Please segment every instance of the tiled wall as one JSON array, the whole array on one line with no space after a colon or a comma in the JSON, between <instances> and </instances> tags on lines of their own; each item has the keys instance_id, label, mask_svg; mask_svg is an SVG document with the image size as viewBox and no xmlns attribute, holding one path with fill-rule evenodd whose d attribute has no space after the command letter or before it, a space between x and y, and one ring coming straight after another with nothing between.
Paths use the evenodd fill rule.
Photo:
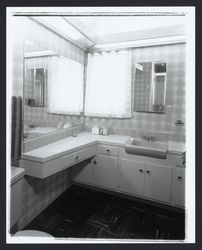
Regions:
<instances>
[{"instance_id":1,"label":"tiled wall","mask_svg":"<svg viewBox=\"0 0 202 250\"><path fill-rule=\"evenodd\" d=\"M36 178L28 176L25 176L22 181L22 193L21 200L22 198L21 207L21 217L17 224L12 228L11 233L15 233L16 231L21 230L34 218L39 214L52 202L62 193L69 187L71 183L70 176L70 168L60 172L43 179Z\"/></svg>"},{"instance_id":2,"label":"tiled wall","mask_svg":"<svg viewBox=\"0 0 202 250\"><path fill-rule=\"evenodd\" d=\"M63 122L67 121L72 123L73 124L77 124L84 123L84 119L83 116L72 116L56 114L49 113L46 111L46 107L31 107L27 105L25 105L24 108L24 112L25 116L24 119L24 124L31 124L33 123L37 125L37 126L52 127L57 127L57 125L59 122Z\"/></svg>"},{"instance_id":3,"label":"tiled wall","mask_svg":"<svg viewBox=\"0 0 202 250\"><path fill-rule=\"evenodd\" d=\"M47 29L39 25L26 17L13 17L12 32L13 38L13 52L12 63L13 63L12 67L13 73L12 71L13 76L12 85L12 95L23 96L23 70L24 66L23 61L23 55L24 41L26 40L31 41L39 45L44 48L51 50L62 56L66 57L79 62L85 65L86 59L86 52L82 50L78 47L59 36Z\"/></svg>"},{"instance_id":4,"label":"tiled wall","mask_svg":"<svg viewBox=\"0 0 202 250\"><path fill-rule=\"evenodd\" d=\"M78 47L58 36L54 33L46 29L25 17L12 17L15 19L13 23L12 32L8 33L14 35L13 44L12 69L12 91L11 95L19 96L23 96L23 78L24 74L23 53L24 39L29 40L41 45L43 47L54 51L59 54L84 64L86 57L85 58L86 53ZM67 189L70 183L69 178L70 175L69 170L66 170L42 180L35 178L25 177L23 181L22 196L22 216L19 224L17 230L21 229L35 217L39 213L46 207L58 196ZM38 109L32 109L32 113L39 114ZM49 139L52 140L56 140L59 138L55 135Z\"/></svg>"},{"instance_id":5,"label":"tiled wall","mask_svg":"<svg viewBox=\"0 0 202 250\"><path fill-rule=\"evenodd\" d=\"M23 56L24 41L27 40L31 41L39 45L44 48L52 50L58 54L69 58L77 61L85 65L86 57L86 53L78 47L62 38L57 35L49 30L39 25L33 21L25 17L12 17L14 18L12 30L13 37L13 41L12 74L12 95L19 96L23 96L24 67ZM25 116L26 120L30 123L36 119L38 124L36 125L47 126L53 126L55 127L57 123L64 120L64 115L47 114L46 109L47 108L29 107L25 104L25 113L29 115ZM76 116L66 116L65 119L76 124L83 122L83 118ZM46 60L42 63L47 64Z\"/></svg>"},{"instance_id":6,"label":"tiled wall","mask_svg":"<svg viewBox=\"0 0 202 250\"><path fill-rule=\"evenodd\" d=\"M39 45L44 48L52 50L58 54L62 56L66 57L79 62L85 65L86 59L86 52L81 49L75 45L60 37L54 33L47 29L39 25L33 21L25 17L12 17L15 18L13 25L15 25L12 30L14 38L13 41L13 56L12 61L13 65L12 69L13 69L12 95L19 96L23 96L24 67L23 56L24 41L27 40L31 41ZM32 108L25 106L26 113L31 115L25 118L30 122L36 118L38 122L42 122L38 125L42 125L44 121L46 126L47 124L52 126L51 121L55 127L56 121L63 121L64 117L63 115L56 115L48 114L45 108ZM74 123L79 123L83 121L83 117L75 116L69 116L68 120L72 119Z\"/></svg>"},{"instance_id":7,"label":"tiled wall","mask_svg":"<svg viewBox=\"0 0 202 250\"><path fill-rule=\"evenodd\" d=\"M150 106L150 97L152 74L151 75L152 69L152 63L150 62L140 62L140 63L143 67L143 71L138 70L136 69L135 79L134 98L134 110L143 111L148 111Z\"/></svg>"},{"instance_id":8,"label":"tiled wall","mask_svg":"<svg viewBox=\"0 0 202 250\"><path fill-rule=\"evenodd\" d=\"M136 62L158 61L163 60L168 62L166 96L166 114L161 114L134 112L132 119L119 119L97 118L85 117L85 128L88 130L96 124L102 127L109 127L111 133L131 135L132 136L138 136L144 134L151 134L163 140L167 139L170 140L185 141L185 126L175 126L175 120L181 120L185 122L185 59L186 61L185 54L186 44L174 44L172 45L166 45L149 47L145 47L133 49L133 67ZM133 85L134 83L135 73L133 69Z\"/></svg>"}]
</instances>

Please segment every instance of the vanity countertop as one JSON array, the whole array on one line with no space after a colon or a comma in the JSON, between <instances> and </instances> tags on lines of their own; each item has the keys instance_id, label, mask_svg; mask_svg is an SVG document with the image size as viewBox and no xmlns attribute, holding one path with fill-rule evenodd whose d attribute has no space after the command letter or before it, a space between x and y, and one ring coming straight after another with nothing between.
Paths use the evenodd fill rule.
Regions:
<instances>
[{"instance_id":1,"label":"vanity countertop","mask_svg":"<svg viewBox=\"0 0 202 250\"><path fill-rule=\"evenodd\" d=\"M130 137L129 136L119 135L109 135L105 136L99 135L95 135L89 132L80 132L77 137L75 137L71 136L53 143L47 145L31 151L22 154L22 159L25 159L37 162L41 162L42 163L75 151L76 150L80 150L88 146L96 145L97 143L101 143L110 145L119 146L123 146ZM185 149L185 143L175 142L170 142L169 140L168 145L168 153L175 154L181 154Z\"/></svg>"},{"instance_id":2,"label":"vanity countertop","mask_svg":"<svg viewBox=\"0 0 202 250\"><path fill-rule=\"evenodd\" d=\"M117 135L109 135L105 136L99 135L95 135L91 133L87 132L80 132L76 138L72 136L47 145L31 151L22 154L22 158L25 159L40 162L45 162L72 152L76 150L79 150L87 146L90 146L95 145L98 143L102 143L110 145L123 146L124 146L125 142L129 139L129 136Z\"/></svg>"}]
</instances>

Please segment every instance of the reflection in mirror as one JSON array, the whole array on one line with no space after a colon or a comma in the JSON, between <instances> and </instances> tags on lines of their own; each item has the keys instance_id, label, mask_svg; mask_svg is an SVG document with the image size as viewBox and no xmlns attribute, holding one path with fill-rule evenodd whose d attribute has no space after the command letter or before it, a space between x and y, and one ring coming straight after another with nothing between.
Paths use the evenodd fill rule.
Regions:
<instances>
[{"instance_id":1,"label":"reflection in mirror","mask_svg":"<svg viewBox=\"0 0 202 250\"><path fill-rule=\"evenodd\" d=\"M45 107L46 105L46 98L47 78L47 69L45 68L26 68L25 73L25 81L30 87L30 93L25 93L25 101L29 106L40 107Z\"/></svg>"},{"instance_id":2,"label":"reflection in mirror","mask_svg":"<svg viewBox=\"0 0 202 250\"><path fill-rule=\"evenodd\" d=\"M167 63L165 62L138 62L135 66L135 77L134 100L134 111L143 112L165 113L166 93L166 83Z\"/></svg>"},{"instance_id":3,"label":"reflection in mirror","mask_svg":"<svg viewBox=\"0 0 202 250\"><path fill-rule=\"evenodd\" d=\"M69 116L64 113L57 112L52 112L48 109L48 105L47 101L50 96L48 98L48 92L49 87L48 79L54 81L50 76L55 76L55 68L51 67L52 58L61 58L61 56L54 52L50 50L43 48L35 43L28 41L24 41L24 88L23 86L24 93L23 97L24 99L24 116L24 131L23 136L24 140L33 138L44 135L48 133L51 133L59 129L66 128L79 124L83 124L84 120L82 115ZM59 82L55 81L57 84L57 88L59 88Z\"/></svg>"}]
</instances>

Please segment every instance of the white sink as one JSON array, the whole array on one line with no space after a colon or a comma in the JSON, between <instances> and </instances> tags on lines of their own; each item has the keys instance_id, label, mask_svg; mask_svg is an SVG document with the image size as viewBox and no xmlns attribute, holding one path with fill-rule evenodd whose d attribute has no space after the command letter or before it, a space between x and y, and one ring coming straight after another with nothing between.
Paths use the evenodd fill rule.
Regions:
<instances>
[{"instance_id":1,"label":"white sink","mask_svg":"<svg viewBox=\"0 0 202 250\"><path fill-rule=\"evenodd\" d=\"M125 147L125 151L130 154L139 155L150 157L158 158L162 159L166 159L167 157L168 145L167 143L148 141L141 140L133 138L131 138L126 142Z\"/></svg>"}]
</instances>

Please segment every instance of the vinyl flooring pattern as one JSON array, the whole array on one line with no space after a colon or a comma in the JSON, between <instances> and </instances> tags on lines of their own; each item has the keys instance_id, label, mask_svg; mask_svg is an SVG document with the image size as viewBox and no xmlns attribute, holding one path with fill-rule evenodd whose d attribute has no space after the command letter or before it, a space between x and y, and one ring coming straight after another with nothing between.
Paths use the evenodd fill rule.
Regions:
<instances>
[{"instance_id":1,"label":"vinyl flooring pattern","mask_svg":"<svg viewBox=\"0 0 202 250\"><path fill-rule=\"evenodd\" d=\"M172 211L132 200L127 199L88 188L73 185L40 214L30 223L23 229L28 230L40 230L48 233L57 238L61 237L64 238L70 237L77 238L90 238L113 239L148 239L181 240L185 239L185 214L181 212Z\"/></svg>"}]
</instances>

